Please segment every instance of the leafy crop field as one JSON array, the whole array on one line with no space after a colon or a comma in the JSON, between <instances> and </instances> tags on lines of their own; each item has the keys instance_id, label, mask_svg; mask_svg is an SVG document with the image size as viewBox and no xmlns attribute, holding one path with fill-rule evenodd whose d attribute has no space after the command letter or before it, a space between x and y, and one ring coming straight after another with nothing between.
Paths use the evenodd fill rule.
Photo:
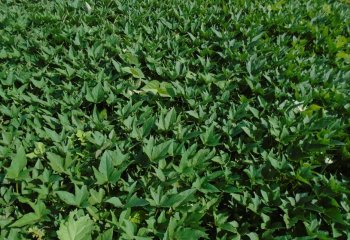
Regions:
<instances>
[{"instance_id":1,"label":"leafy crop field","mask_svg":"<svg viewBox=\"0 0 350 240\"><path fill-rule=\"evenodd\" d=\"M188 240L205 239L350 239L350 9L346 1L316 0L147 0L51 1L1 0L0 8L0 239L15 240L30 239L89 240L136 239Z\"/></svg>"}]
</instances>

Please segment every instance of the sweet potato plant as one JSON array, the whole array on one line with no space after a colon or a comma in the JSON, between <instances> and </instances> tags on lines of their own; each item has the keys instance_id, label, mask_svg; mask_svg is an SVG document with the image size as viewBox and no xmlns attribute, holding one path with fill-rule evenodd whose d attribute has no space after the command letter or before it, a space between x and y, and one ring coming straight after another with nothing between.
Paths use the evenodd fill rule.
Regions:
<instances>
[{"instance_id":1,"label":"sweet potato plant","mask_svg":"<svg viewBox=\"0 0 350 240\"><path fill-rule=\"evenodd\" d=\"M0 5L0 240L47 239L72 240L152 239L175 240L220 239L350 239L350 6L344 1L324 0L76 0L1 0Z\"/></svg>"}]
</instances>

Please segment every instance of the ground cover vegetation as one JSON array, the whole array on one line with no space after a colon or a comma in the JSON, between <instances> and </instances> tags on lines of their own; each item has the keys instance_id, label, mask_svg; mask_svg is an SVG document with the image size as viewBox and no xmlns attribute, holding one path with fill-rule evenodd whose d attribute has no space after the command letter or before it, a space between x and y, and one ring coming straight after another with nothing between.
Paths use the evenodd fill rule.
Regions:
<instances>
[{"instance_id":1,"label":"ground cover vegetation","mask_svg":"<svg viewBox=\"0 0 350 240\"><path fill-rule=\"evenodd\" d=\"M0 219L0 239L58 239L62 240L161 239L350 239L350 83L350 10L347 1L315 0L227 0L159 1L155 0L45 1L24 1L2 0L0 4Z\"/></svg>"}]
</instances>

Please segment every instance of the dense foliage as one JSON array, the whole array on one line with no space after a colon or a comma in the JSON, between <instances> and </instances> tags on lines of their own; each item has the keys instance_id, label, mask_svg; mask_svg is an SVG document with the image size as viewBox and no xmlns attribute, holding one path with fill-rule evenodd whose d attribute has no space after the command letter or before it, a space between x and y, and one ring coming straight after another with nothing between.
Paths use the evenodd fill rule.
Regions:
<instances>
[{"instance_id":1,"label":"dense foliage","mask_svg":"<svg viewBox=\"0 0 350 240\"><path fill-rule=\"evenodd\" d=\"M0 4L0 183L0 239L87 239L111 240L116 239L294 239L350 239L350 9L346 2L325 0L191 0L146 0L52 1L2 0Z\"/></svg>"}]
</instances>

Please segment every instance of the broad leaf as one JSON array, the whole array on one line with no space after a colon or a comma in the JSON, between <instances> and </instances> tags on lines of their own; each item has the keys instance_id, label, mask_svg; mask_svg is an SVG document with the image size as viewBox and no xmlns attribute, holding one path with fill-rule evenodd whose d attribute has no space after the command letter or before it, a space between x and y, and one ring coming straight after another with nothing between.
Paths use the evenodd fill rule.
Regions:
<instances>
[{"instance_id":1,"label":"broad leaf","mask_svg":"<svg viewBox=\"0 0 350 240\"><path fill-rule=\"evenodd\" d=\"M14 179L18 179L22 170L26 167L27 163L27 160L25 151L22 145L17 149L17 151L16 155L12 158L11 164L9 168L7 168L7 175L6 173L7 178Z\"/></svg>"},{"instance_id":2,"label":"broad leaf","mask_svg":"<svg viewBox=\"0 0 350 240\"><path fill-rule=\"evenodd\" d=\"M66 222L62 222L58 231L57 230L58 239L63 240L91 240L92 238L92 234L94 222L90 219L88 215L81 217L74 216L76 215L72 211L69 215L68 219Z\"/></svg>"}]
</instances>

